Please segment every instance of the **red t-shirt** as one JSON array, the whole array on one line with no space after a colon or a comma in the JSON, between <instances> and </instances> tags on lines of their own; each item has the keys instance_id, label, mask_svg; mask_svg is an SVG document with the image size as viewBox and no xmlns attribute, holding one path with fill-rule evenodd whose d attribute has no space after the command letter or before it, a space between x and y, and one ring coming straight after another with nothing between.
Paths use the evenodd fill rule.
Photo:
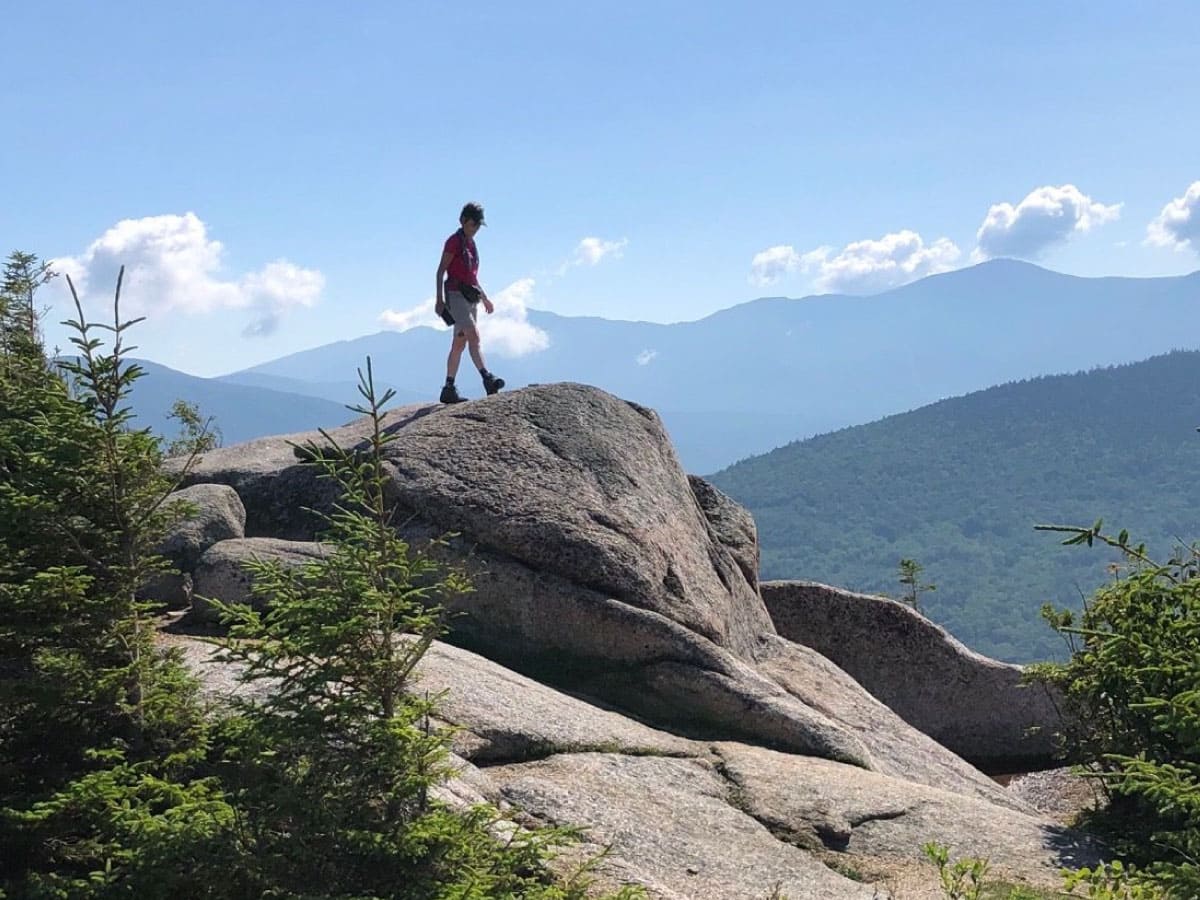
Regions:
<instances>
[{"instance_id":1,"label":"red t-shirt","mask_svg":"<svg viewBox=\"0 0 1200 900\"><path fill-rule=\"evenodd\" d=\"M478 286L478 277L479 259L474 240L467 239L461 229L450 236L444 244L444 253L450 253L453 257L447 269L446 290L455 290L462 285Z\"/></svg>"}]
</instances>

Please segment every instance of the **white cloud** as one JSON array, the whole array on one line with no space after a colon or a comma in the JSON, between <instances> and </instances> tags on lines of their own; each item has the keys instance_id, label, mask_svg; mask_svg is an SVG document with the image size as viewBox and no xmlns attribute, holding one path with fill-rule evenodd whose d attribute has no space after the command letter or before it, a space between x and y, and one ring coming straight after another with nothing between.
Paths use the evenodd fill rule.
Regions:
<instances>
[{"instance_id":1,"label":"white cloud","mask_svg":"<svg viewBox=\"0 0 1200 900\"><path fill-rule=\"evenodd\" d=\"M778 281L782 276L798 269L802 263L802 257L790 245L776 245L758 253L752 258L750 283L760 286L768 286Z\"/></svg>"},{"instance_id":2,"label":"white cloud","mask_svg":"<svg viewBox=\"0 0 1200 900\"><path fill-rule=\"evenodd\" d=\"M650 363L658 354L656 350L647 349L639 353L635 359L637 365L644 366Z\"/></svg>"},{"instance_id":3,"label":"white cloud","mask_svg":"<svg viewBox=\"0 0 1200 900\"><path fill-rule=\"evenodd\" d=\"M527 320L528 309L535 287L535 279L523 277L494 295L490 295L496 310L490 317L480 308L478 322L485 352L507 357L517 357L546 349L549 345L549 335ZM401 331L420 326L426 326L449 330L434 312L435 298L431 297L407 310L388 309L380 314L379 321L386 328Z\"/></svg>"},{"instance_id":4,"label":"white cloud","mask_svg":"<svg viewBox=\"0 0 1200 900\"><path fill-rule=\"evenodd\" d=\"M608 256L618 260L623 254L623 250L628 243L627 239L623 238L616 241L607 241L597 237L584 237L577 246L574 257L576 265L583 265L594 266Z\"/></svg>"},{"instance_id":5,"label":"white cloud","mask_svg":"<svg viewBox=\"0 0 1200 900\"><path fill-rule=\"evenodd\" d=\"M1188 187L1183 196L1175 198L1163 207L1159 215L1148 225L1146 243L1159 246L1170 247L1180 251L1190 247L1200 254L1200 180L1194 182Z\"/></svg>"},{"instance_id":6,"label":"white cloud","mask_svg":"<svg viewBox=\"0 0 1200 900\"><path fill-rule=\"evenodd\" d=\"M622 257L624 248L628 245L628 239L624 238L617 240L607 240L597 237L584 237L577 245L570 258L560 264L554 272L554 277L562 277L572 268L585 266L594 267L607 258L618 259Z\"/></svg>"},{"instance_id":7,"label":"white cloud","mask_svg":"<svg viewBox=\"0 0 1200 900\"><path fill-rule=\"evenodd\" d=\"M495 315L480 314L479 319L481 337L488 352L494 351L502 356L517 357L546 349L549 345L549 335L527 321L528 304L533 294L535 283L534 278L523 278L506 287L494 297Z\"/></svg>"},{"instance_id":8,"label":"white cloud","mask_svg":"<svg viewBox=\"0 0 1200 900\"><path fill-rule=\"evenodd\" d=\"M435 298L431 296L419 304L404 310L385 309L378 317L378 321L384 328L401 332L417 327L424 326L446 329L447 327L435 313Z\"/></svg>"},{"instance_id":9,"label":"white cloud","mask_svg":"<svg viewBox=\"0 0 1200 900\"><path fill-rule=\"evenodd\" d=\"M818 248L799 257L798 268L807 273L816 273L813 282L817 289L825 292L867 293L896 287L929 275L951 270L961 255L959 248L947 238L940 238L927 245L919 233L907 230L888 234L877 240L864 240L851 243L835 254L830 247Z\"/></svg>"},{"instance_id":10,"label":"white cloud","mask_svg":"<svg viewBox=\"0 0 1200 900\"><path fill-rule=\"evenodd\" d=\"M1015 206L1006 202L991 206L977 233L978 246L972 255L976 261L1000 256L1035 258L1051 246L1067 238L1074 232L1084 232L1118 218L1122 204L1105 205L1084 194L1075 185L1067 184L1060 186L1043 186L1032 191Z\"/></svg>"},{"instance_id":11,"label":"white cloud","mask_svg":"<svg viewBox=\"0 0 1200 900\"><path fill-rule=\"evenodd\" d=\"M121 296L123 315L134 316L177 312L199 314L231 309L245 310L252 318L244 334L261 336L275 330L281 317L296 307L311 307L318 301L326 280L321 273L281 259L233 279L221 278L223 244L208 237L206 224L190 211L184 215L164 215L122 220L90 244L81 255L53 260L56 270L70 274L83 301L91 303L111 297L120 265L126 266Z\"/></svg>"}]
</instances>

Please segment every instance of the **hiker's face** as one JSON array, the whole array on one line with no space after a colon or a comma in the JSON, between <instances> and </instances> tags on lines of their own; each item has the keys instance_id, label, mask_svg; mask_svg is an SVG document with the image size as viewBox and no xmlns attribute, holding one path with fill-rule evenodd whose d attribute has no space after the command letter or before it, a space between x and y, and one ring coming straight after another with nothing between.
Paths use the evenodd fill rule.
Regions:
<instances>
[{"instance_id":1,"label":"hiker's face","mask_svg":"<svg viewBox=\"0 0 1200 900\"><path fill-rule=\"evenodd\" d=\"M468 218L461 219L461 222L464 233L468 238L473 238L479 230L481 226L479 222Z\"/></svg>"}]
</instances>

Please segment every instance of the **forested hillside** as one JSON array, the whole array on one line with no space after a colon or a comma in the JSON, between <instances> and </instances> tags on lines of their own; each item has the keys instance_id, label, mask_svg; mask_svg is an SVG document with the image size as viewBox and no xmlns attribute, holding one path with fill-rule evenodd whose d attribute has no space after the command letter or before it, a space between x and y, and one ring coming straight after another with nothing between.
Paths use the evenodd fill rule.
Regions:
<instances>
[{"instance_id":1,"label":"forested hillside","mask_svg":"<svg viewBox=\"0 0 1200 900\"><path fill-rule=\"evenodd\" d=\"M1200 351L1177 351L1139 363L1011 383L796 443L734 465L712 477L714 483L750 508L759 526L764 579L805 578L872 592L902 593L897 571L900 558L915 558L924 566L923 579L938 586L920 598L924 611L973 648L1002 659L1021 662L1065 655L1061 640L1041 620L1037 611L1044 602L1075 606L1105 578L1110 555L1061 546L1054 535L1033 531L1037 523L1091 524L1101 516L1112 532L1125 528L1165 558L1175 541L1200 538L1200 433Z\"/></svg>"}]
</instances>

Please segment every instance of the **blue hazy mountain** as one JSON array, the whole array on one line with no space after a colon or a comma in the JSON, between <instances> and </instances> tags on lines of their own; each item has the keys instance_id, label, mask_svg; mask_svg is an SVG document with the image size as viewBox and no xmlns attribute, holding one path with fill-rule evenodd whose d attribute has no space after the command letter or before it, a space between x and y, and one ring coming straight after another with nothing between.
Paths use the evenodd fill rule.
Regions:
<instances>
[{"instance_id":1,"label":"blue hazy mountain","mask_svg":"<svg viewBox=\"0 0 1200 900\"><path fill-rule=\"evenodd\" d=\"M341 381L308 381L252 371L239 372L212 379L219 382L264 388L274 391L292 394L299 394L326 399L340 405L351 404L361 404L363 400L358 390L357 373L351 369L350 377ZM391 404L398 405L426 402L430 399L428 391L420 392L388 384L375 378L375 385L380 397L386 389L395 390L395 396ZM365 365L365 358L360 366Z\"/></svg>"},{"instance_id":2,"label":"blue hazy mountain","mask_svg":"<svg viewBox=\"0 0 1200 900\"><path fill-rule=\"evenodd\" d=\"M529 311L528 321L548 334L549 348L516 359L489 355L489 364L513 386L556 381L584 381L660 411L687 469L705 473L791 441L1017 379L1143 359L1179 347L1200 347L1200 338L1186 326L1200 313L1200 273L1164 278L1077 278L1012 260L995 260L871 296L820 295L801 299L767 298L747 302L695 321L666 325ZM298 352L225 377L229 379L288 379L274 384L330 397L329 385L353 385L355 370L371 355L377 378L414 397L434 398L441 383L448 339L444 331L420 327L402 333L383 332ZM469 397L482 394L465 359L460 386Z\"/></svg>"},{"instance_id":3,"label":"blue hazy mountain","mask_svg":"<svg viewBox=\"0 0 1200 900\"><path fill-rule=\"evenodd\" d=\"M180 398L196 404L203 415L214 419L226 445L242 442L256 437L339 425L352 420L356 415L340 403L304 394L193 376L150 361L136 360L146 373L134 386L130 404L136 415L135 425L152 428L156 433L169 437L179 434L179 423L168 418L173 403Z\"/></svg>"}]
</instances>

